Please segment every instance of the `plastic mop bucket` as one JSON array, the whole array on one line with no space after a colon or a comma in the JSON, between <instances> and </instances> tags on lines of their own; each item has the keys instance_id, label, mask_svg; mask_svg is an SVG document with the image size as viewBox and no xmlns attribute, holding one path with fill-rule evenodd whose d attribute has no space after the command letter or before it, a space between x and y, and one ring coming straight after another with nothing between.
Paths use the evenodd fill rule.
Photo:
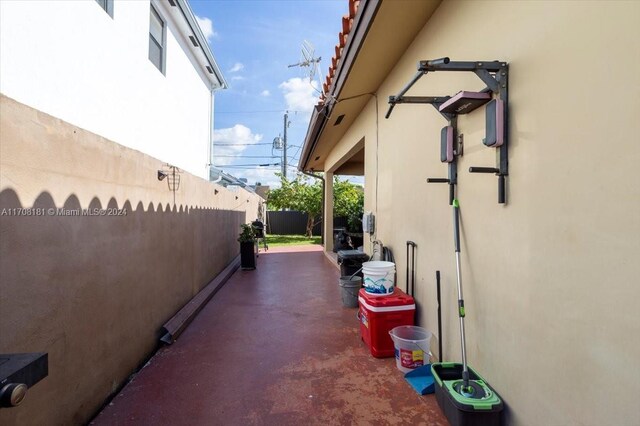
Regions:
<instances>
[{"instance_id":1,"label":"plastic mop bucket","mask_svg":"<svg viewBox=\"0 0 640 426\"><path fill-rule=\"evenodd\" d=\"M341 288L341 292L342 302L344 307L354 308L358 307L358 293L361 288L362 284L362 277L355 275L350 276L344 276L340 277L339 284Z\"/></svg>"},{"instance_id":2,"label":"plastic mop bucket","mask_svg":"<svg viewBox=\"0 0 640 426\"><path fill-rule=\"evenodd\" d=\"M423 328L415 326L398 326L391 330L389 333L394 343L396 365L398 369L405 373L407 373L417 368L429 363L430 341L432 334L427 330Z\"/></svg>"},{"instance_id":3,"label":"plastic mop bucket","mask_svg":"<svg viewBox=\"0 0 640 426\"><path fill-rule=\"evenodd\" d=\"M362 263L362 270L364 278L363 283L366 293L376 296L384 296L393 294L395 285L395 263L384 261L371 261Z\"/></svg>"}]
</instances>

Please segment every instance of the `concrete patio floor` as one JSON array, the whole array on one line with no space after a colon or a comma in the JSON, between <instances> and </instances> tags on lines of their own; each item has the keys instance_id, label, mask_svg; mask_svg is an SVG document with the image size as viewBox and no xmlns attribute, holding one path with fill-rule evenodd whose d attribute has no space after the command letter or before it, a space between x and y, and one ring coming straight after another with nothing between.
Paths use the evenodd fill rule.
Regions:
<instances>
[{"instance_id":1,"label":"concrete patio floor","mask_svg":"<svg viewBox=\"0 0 640 426\"><path fill-rule=\"evenodd\" d=\"M374 359L360 338L356 310L342 307L338 283L339 272L317 245L289 248L275 248L259 255L256 271L237 271L205 307L174 344L160 349L154 357L91 423L97 425L306 425L311 424L334 425L368 424L383 425L447 425L433 395L419 396L406 383L393 358Z\"/></svg>"}]
</instances>

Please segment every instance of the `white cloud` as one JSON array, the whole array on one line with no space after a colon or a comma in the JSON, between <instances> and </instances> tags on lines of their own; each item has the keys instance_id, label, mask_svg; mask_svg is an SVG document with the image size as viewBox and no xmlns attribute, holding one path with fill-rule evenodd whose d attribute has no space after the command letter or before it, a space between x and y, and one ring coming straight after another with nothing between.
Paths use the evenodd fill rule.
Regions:
<instances>
[{"instance_id":1,"label":"white cloud","mask_svg":"<svg viewBox=\"0 0 640 426\"><path fill-rule=\"evenodd\" d=\"M251 129L241 124L237 124L232 127L214 130L214 164L220 166L227 173L238 178L247 178L248 183L252 185L258 182L269 186L279 185L280 180L273 174L277 171L281 171L279 167L258 167L245 169L243 168L223 167L234 163L238 164L259 163L263 162L268 163L276 163L280 161L275 158L271 160L259 160L248 158L221 157L222 155L231 156L235 156L242 155L245 150L253 145L263 140L263 135L253 133Z\"/></svg>"},{"instance_id":2,"label":"white cloud","mask_svg":"<svg viewBox=\"0 0 640 426\"><path fill-rule=\"evenodd\" d=\"M254 134L251 129L241 124L237 124L232 127L219 129L214 130L214 163L217 165L226 165L230 164L234 161L234 157L217 157L223 155L227 156L239 155L252 144L262 141L263 135L259 134Z\"/></svg>"},{"instance_id":3,"label":"white cloud","mask_svg":"<svg viewBox=\"0 0 640 426\"><path fill-rule=\"evenodd\" d=\"M269 97L270 95L270 91L268 90L264 90L259 94L264 97Z\"/></svg>"},{"instance_id":4,"label":"white cloud","mask_svg":"<svg viewBox=\"0 0 640 426\"><path fill-rule=\"evenodd\" d=\"M235 63L229 71L231 73L239 72L240 71L244 69L244 65L242 63L238 62L236 63Z\"/></svg>"},{"instance_id":5,"label":"white cloud","mask_svg":"<svg viewBox=\"0 0 640 426\"><path fill-rule=\"evenodd\" d=\"M226 171L236 177L241 178L246 178L249 185L252 185L259 181L263 185L267 185L273 188L280 186L280 179L275 176L275 172L280 171L280 168L269 167L271 168L238 169L230 169Z\"/></svg>"},{"instance_id":6,"label":"white cloud","mask_svg":"<svg viewBox=\"0 0 640 426\"><path fill-rule=\"evenodd\" d=\"M196 18L197 22L201 29L206 39L209 40L217 35L213 27L213 24L210 18L196 16Z\"/></svg>"},{"instance_id":7,"label":"white cloud","mask_svg":"<svg viewBox=\"0 0 640 426\"><path fill-rule=\"evenodd\" d=\"M318 99L318 93L316 89L318 85L316 81L310 82L306 79L295 77L288 80L280 84L279 87L283 93L289 110L307 112L311 112Z\"/></svg>"},{"instance_id":8,"label":"white cloud","mask_svg":"<svg viewBox=\"0 0 640 426\"><path fill-rule=\"evenodd\" d=\"M238 81L240 81L245 79L245 77L241 76L233 76L232 75L231 80Z\"/></svg>"}]
</instances>

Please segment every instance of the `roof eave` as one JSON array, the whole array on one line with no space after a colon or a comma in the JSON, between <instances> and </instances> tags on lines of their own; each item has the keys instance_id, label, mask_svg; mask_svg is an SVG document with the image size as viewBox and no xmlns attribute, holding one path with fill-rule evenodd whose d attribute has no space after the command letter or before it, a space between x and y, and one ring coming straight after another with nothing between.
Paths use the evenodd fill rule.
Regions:
<instances>
[{"instance_id":1,"label":"roof eave","mask_svg":"<svg viewBox=\"0 0 640 426\"><path fill-rule=\"evenodd\" d=\"M372 24L379 7L383 0L363 0L360 5L354 18L353 28L345 46L335 76L332 80L329 90L330 95L326 97L325 105L317 105L313 112L304 142L298 166L298 170L307 170L311 154L316 145L328 118L331 114L334 104L331 103L330 99L338 99L356 57L366 37L368 31Z\"/></svg>"},{"instance_id":2,"label":"roof eave","mask_svg":"<svg viewBox=\"0 0 640 426\"><path fill-rule=\"evenodd\" d=\"M313 110L312 114L304 141L301 155L298 164L298 170L302 171L306 170L312 148L315 144L326 122L326 116L319 112L325 107L322 105L316 105Z\"/></svg>"},{"instance_id":3,"label":"roof eave","mask_svg":"<svg viewBox=\"0 0 640 426\"><path fill-rule=\"evenodd\" d=\"M212 69L216 80L212 87L212 91L226 89L229 87L227 82L222 73L212 53L208 42L201 29L191 8L186 0L175 0L192 31L209 65ZM203 70L208 74L208 70Z\"/></svg>"}]
</instances>

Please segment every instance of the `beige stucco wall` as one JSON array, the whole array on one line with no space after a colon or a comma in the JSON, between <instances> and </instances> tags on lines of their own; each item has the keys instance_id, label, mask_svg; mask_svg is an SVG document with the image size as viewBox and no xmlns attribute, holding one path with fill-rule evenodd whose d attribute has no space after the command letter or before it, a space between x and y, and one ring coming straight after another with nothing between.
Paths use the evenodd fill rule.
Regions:
<instances>
[{"instance_id":1,"label":"beige stucco wall","mask_svg":"<svg viewBox=\"0 0 640 426\"><path fill-rule=\"evenodd\" d=\"M166 181L157 181L156 172L164 165L158 160L95 135L25 106L3 96L0 100L0 212L0 348L0 353L27 352L49 352L49 376L30 390L23 404L17 408L0 410L0 425L81 424L88 420L103 402L156 347L160 327L167 320L239 254L237 239L240 224L256 218L260 197L241 189L235 192L183 172L175 206ZM44 209L114 208L126 210L126 215L113 217L38 216L34 217L10 216L7 209L32 208Z\"/></svg>"},{"instance_id":2,"label":"beige stucco wall","mask_svg":"<svg viewBox=\"0 0 640 426\"><path fill-rule=\"evenodd\" d=\"M640 161L640 2L568 2L444 1L379 89L379 140L375 131L375 105L372 99L338 145L333 161L364 136L366 144L365 209L376 212L378 238L395 251L400 287L404 288L405 244L408 239L418 243L416 299L420 307L419 324L437 331L435 271L442 271L444 358L460 361L452 219L447 185L426 184L426 177L446 177L447 167L439 161L439 134L446 122L431 106L398 105L389 120L384 119L387 97L398 92L413 76L417 60L449 56L453 60L501 60L510 62L510 170L507 205L497 204L497 177L468 173L469 166L495 166L495 151L484 146L484 110L459 118L459 131L464 134L465 150L459 161L458 197L461 202L463 279L467 312L467 350L470 364L489 380L505 399L507 424L540 425L640 425L640 370L635 365L640 357L640 315L633 306L640 297L640 179L636 170ZM425 76L407 95L443 95L485 87L475 75L435 73ZM432 340L433 351L437 353L437 337Z\"/></svg>"},{"instance_id":3,"label":"beige stucco wall","mask_svg":"<svg viewBox=\"0 0 640 426\"><path fill-rule=\"evenodd\" d=\"M365 165L375 165L375 140L376 136L375 121L375 97L367 103L362 112L328 154L324 164L325 176L324 212L333 211L333 174L341 165L362 148L363 142L365 149ZM365 211L371 211L376 206L371 204L374 185L365 185ZM324 235L333 235L333 215L327 215L324 224ZM333 237L325 239L324 245L325 251L329 252L333 250ZM373 241L373 237L364 234L364 248Z\"/></svg>"}]
</instances>

